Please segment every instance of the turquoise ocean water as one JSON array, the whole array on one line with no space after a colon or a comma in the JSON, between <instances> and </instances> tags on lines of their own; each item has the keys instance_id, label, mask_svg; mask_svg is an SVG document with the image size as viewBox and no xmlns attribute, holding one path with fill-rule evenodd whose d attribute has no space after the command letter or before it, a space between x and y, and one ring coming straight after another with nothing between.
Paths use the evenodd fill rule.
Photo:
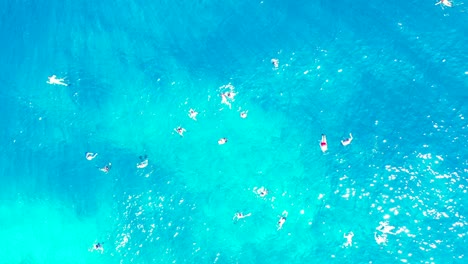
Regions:
<instances>
[{"instance_id":1,"label":"turquoise ocean water","mask_svg":"<svg viewBox=\"0 0 468 264\"><path fill-rule=\"evenodd\" d=\"M468 93L468 22L465 2L454 0L452 9L435 6L435 1L207 1L89 1L50 1L0 1L1 22L0 27L0 100L1 106L0 263L411 263L467 263ZM378 244L374 238L382 222L395 227L385 243ZM225 92L231 86L237 94L231 108L221 103L220 93ZM65 78L68 87L45 83L52 74ZM329 149L324 155L319 149L320 134L327 134ZM140 155L148 155L148 168L136 169ZM270 191L265 198L258 197L253 190L263 186ZM88 251L96 241L103 243L104 253ZM281 231L276 224L284 210L289 214ZM344 148L339 142L353 132L354 141ZM233 221L235 212L252 213L249 218ZM190 108L198 110L197 122L187 117ZM112 162L112 169L106 174L96 169ZM99 153L93 161L85 160L86 151ZM187 130L182 138L173 131L180 125ZM352 245L345 247L347 233L354 232ZM273 57L280 61L276 70L270 62ZM229 138L225 145L216 144L221 137ZM249 111L246 119L239 118L240 111Z\"/></svg>"}]
</instances>

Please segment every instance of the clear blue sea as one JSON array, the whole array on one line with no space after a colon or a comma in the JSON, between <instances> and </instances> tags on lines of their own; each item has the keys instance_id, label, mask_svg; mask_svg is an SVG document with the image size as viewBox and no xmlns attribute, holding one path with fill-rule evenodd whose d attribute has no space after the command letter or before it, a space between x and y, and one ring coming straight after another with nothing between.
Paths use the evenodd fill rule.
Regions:
<instances>
[{"instance_id":1,"label":"clear blue sea","mask_svg":"<svg viewBox=\"0 0 468 264\"><path fill-rule=\"evenodd\" d=\"M459 263L467 263L468 221L468 3L454 0L452 8L442 8L433 1L290 1L282 0L244 1L156 1L136 0L26 1L6 0L0 2L0 118L0 264L101 263ZM230 107L220 101L229 86L236 95ZM68 86L46 84L52 74L64 79ZM142 169L135 168L140 156L148 155L149 166ZM319 146L322 133L327 135L328 151L323 154ZM289 213L281 230L276 226L284 211ZM347 147L339 142L352 132L353 140ZM113 167L107 174L98 169L111 161ZM262 186L269 191L264 198L254 193ZM91 162L85 158L86 151L99 154ZM195 121L187 115L191 108L199 113ZM173 131L179 126L186 129L183 138ZM105 251L89 251L99 241ZM237 211L250 217L232 220ZM352 244L345 246L349 232L353 233ZM221 146L216 141L225 137L229 141ZM241 111L248 111L246 119L240 118ZM271 63L272 58L279 61L277 69ZM376 237L387 240L379 244Z\"/></svg>"}]
</instances>

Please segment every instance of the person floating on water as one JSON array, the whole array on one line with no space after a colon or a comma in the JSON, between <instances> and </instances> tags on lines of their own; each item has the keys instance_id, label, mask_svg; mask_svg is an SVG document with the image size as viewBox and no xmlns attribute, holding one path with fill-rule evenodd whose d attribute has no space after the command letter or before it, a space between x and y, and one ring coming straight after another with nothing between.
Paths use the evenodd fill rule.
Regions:
<instances>
[{"instance_id":1,"label":"person floating on water","mask_svg":"<svg viewBox=\"0 0 468 264\"><path fill-rule=\"evenodd\" d=\"M345 236L343 237L347 239L347 242L345 243L344 244L345 247L351 246L352 244L352 239L354 235L354 234L355 233L351 232L347 234L342 235Z\"/></svg>"},{"instance_id":2,"label":"person floating on water","mask_svg":"<svg viewBox=\"0 0 468 264\"><path fill-rule=\"evenodd\" d=\"M275 69L277 69L279 66L279 60L275 58L273 58L272 60L271 58L271 63L272 63Z\"/></svg>"},{"instance_id":3,"label":"person floating on water","mask_svg":"<svg viewBox=\"0 0 468 264\"><path fill-rule=\"evenodd\" d=\"M349 138L343 139L341 142L343 146L346 146L350 144L353 139L351 132L349 135Z\"/></svg>"},{"instance_id":4,"label":"person floating on water","mask_svg":"<svg viewBox=\"0 0 468 264\"><path fill-rule=\"evenodd\" d=\"M452 2L449 0L441 0L434 5L442 5L448 7L452 7Z\"/></svg>"},{"instance_id":5,"label":"person floating on water","mask_svg":"<svg viewBox=\"0 0 468 264\"><path fill-rule=\"evenodd\" d=\"M242 213L242 212L238 212L234 215L233 220L238 220L251 216L251 213L245 214Z\"/></svg>"},{"instance_id":6,"label":"person floating on water","mask_svg":"<svg viewBox=\"0 0 468 264\"><path fill-rule=\"evenodd\" d=\"M53 85L60 85L67 86L69 85L64 82L64 78L57 78L57 76L55 75L51 75L53 76L48 77L48 79L47 83Z\"/></svg>"},{"instance_id":7,"label":"person floating on water","mask_svg":"<svg viewBox=\"0 0 468 264\"><path fill-rule=\"evenodd\" d=\"M99 170L105 173L108 173L110 170L112 166L111 162L110 164L109 162L108 164L101 168L99 168Z\"/></svg>"},{"instance_id":8,"label":"person floating on water","mask_svg":"<svg viewBox=\"0 0 468 264\"><path fill-rule=\"evenodd\" d=\"M228 140L226 139L228 138L222 138L218 140L218 144L221 145L225 144L225 142L226 144Z\"/></svg>"},{"instance_id":9,"label":"person floating on water","mask_svg":"<svg viewBox=\"0 0 468 264\"><path fill-rule=\"evenodd\" d=\"M198 112L194 111L196 110L190 109L189 112L189 117L194 120L196 121L196 117L198 114Z\"/></svg>"},{"instance_id":10,"label":"person floating on water","mask_svg":"<svg viewBox=\"0 0 468 264\"><path fill-rule=\"evenodd\" d=\"M98 155L98 153L86 152L86 156L85 154L87 160L91 161L92 160Z\"/></svg>"},{"instance_id":11,"label":"person floating on water","mask_svg":"<svg viewBox=\"0 0 468 264\"><path fill-rule=\"evenodd\" d=\"M320 147L322 151L322 152L326 152L328 149L327 141L326 136L325 134L322 134L321 142L320 143Z\"/></svg>"},{"instance_id":12,"label":"person floating on water","mask_svg":"<svg viewBox=\"0 0 468 264\"><path fill-rule=\"evenodd\" d=\"M101 253L101 255L104 251L104 249L102 245L104 243L101 243L97 242L97 244L96 242L90 250L91 251L100 251Z\"/></svg>"},{"instance_id":13,"label":"person floating on water","mask_svg":"<svg viewBox=\"0 0 468 264\"><path fill-rule=\"evenodd\" d=\"M183 128L179 126L180 127L178 127L175 129L174 130L182 137L184 136L183 133L186 132L186 129Z\"/></svg>"},{"instance_id":14,"label":"person floating on water","mask_svg":"<svg viewBox=\"0 0 468 264\"><path fill-rule=\"evenodd\" d=\"M264 197L268 194L268 190L264 187L263 186L259 188L255 187L253 190L254 193L258 195L258 196L263 198Z\"/></svg>"},{"instance_id":15,"label":"person floating on water","mask_svg":"<svg viewBox=\"0 0 468 264\"><path fill-rule=\"evenodd\" d=\"M248 116L247 115L248 111L243 111L240 113L240 117L244 119Z\"/></svg>"},{"instance_id":16,"label":"person floating on water","mask_svg":"<svg viewBox=\"0 0 468 264\"><path fill-rule=\"evenodd\" d=\"M140 169L145 168L148 166L148 162L147 155L143 155L145 156L139 156L140 161L141 162L137 163L136 167Z\"/></svg>"},{"instance_id":17,"label":"person floating on water","mask_svg":"<svg viewBox=\"0 0 468 264\"><path fill-rule=\"evenodd\" d=\"M278 220L277 227L278 227L277 230L283 229L282 228L283 226L286 221L288 214L289 213L285 210L280 217L279 222Z\"/></svg>"}]
</instances>

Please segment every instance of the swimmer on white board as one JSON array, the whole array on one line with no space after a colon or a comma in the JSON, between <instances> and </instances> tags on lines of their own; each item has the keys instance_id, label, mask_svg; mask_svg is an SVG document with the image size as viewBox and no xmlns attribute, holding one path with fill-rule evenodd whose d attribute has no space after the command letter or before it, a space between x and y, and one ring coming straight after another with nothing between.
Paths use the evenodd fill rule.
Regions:
<instances>
[{"instance_id":1,"label":"swimmer on white board","mask_svg":"<svg viewBox=\"0 0 468 264\"><path fill-rule=\"evenodd\" d=\"M351 132L349 135L349 138L343 139L341 142L343 146L346 146L350 144L353 139Z\"/></svg>"},{"instance_id":2,"label":"swimmer on white board","mask_svg":"<svg viewBox=\"0 0 468 264\"><path fill-rule=\"evenodd\" d=\"M322 152L326 152L328 150L328 146L326 136L325 134L322 134L322 136L320 144L320 149L321 147Z\"/></svg>"}]
</instances>

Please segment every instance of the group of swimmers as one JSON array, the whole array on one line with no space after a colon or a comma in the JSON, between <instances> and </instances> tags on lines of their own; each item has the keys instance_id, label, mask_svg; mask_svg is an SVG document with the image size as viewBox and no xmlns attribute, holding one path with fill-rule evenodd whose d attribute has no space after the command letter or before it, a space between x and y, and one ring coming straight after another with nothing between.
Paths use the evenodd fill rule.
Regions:
<instances>
[{"instance_id":1,"label":"group of swimmers","mask_svg":"<svg viewBox=\"0 0 468 264\"><path fill-rule=\"evenodd\" d=\"M234 102L236 94L238 94L234 91L234 87L231 85L226 85L221 88L225 90L220 95L221 99L221 103L228 106L230 109L232 105L232 102ZM187 131L184 127L180 126L179 126L175 128L174 129L175 132L182 137L184 137L184 133ZM197 121L197 117L198 113L197 111L191 108L188 113L189 118L193 119L193 120ZM228 142L228 139L225 137L218 139L218 145L223 145ZM248 113L248 109L240 112L240 117L243 119L247 118Z\"/></svg>"},{"instance_id":2,"label":"group of swimmers","mask_svg":"<svg viewBox=\"0 0 468 264\"><path fill-rule=\"evenodd\" d=\"M404 228L399 229L398 231L394 232L392 231L396 228L393 226L389 225L388 221L383 221L379 223L380 225L376 228L376 232L374 232L374 238L377 244L380 245L385 245L388 241L388 235L396 235L404 231ZM351 232L347 234L342 235L346 238L347 242L343 244L344 248L352 245L352 237L353 239L355 233ZM380 232L380 234L377 233Z\"/></svg>"},{"instance_id":3,"label":"group of swimmers","mask_svg":"<svg viewBox=\"0 0 468 264\"><path fill-rule=\"evenodd\" d=\"M227 86L229 90L220 94L221 98L221 103L231 107L231 103L234 101L236 93L234 91L232 86ZM68 86L63 77L58 79L56 75L52 75L47 82L48 84ZM139 170L147 167L149 163L147 155L139 156L140 162L135 165ZM277 230L281 230L286 220L289 213L285 210L279 217L277 224ZM328 142L325 134L322 134L320 145L322 152L326 152L328 149ZM254 191L259 197L263 198L268 194L268 190L264 187L256 188L255 186ZM241 212L236 212L233 218L236 221L251 216L251 213L245 214ZM103 253L104 249L102 243L96 242L91 249L93 251L95 250ZM352 245L353 232L343 235L348 241L343 245L348 246ZM193 109L189 109L188 117L196 121L197 119L198 112ZM112 167L112 163L109 163L102 167L98 167L101 172L108 173ZM349 145L353 139L351 132L348 138L341 140L341 144L345 146ZM183 138L186 129L180 126L173 130ZM98 153L88 152L85 155L86 159L90 161L97 157ZM271 62L276 70L279 66L279 59L272 59ZM228 138L224 137L218 140L218 144L222 145L228 142ZM240 117L244 119L247 118L248 111L240 111ZM379 244L385 242L386 237L376 237L376 240ZM445 5L448 0L441 0L441 3Z\"/></svg>"},{"instance_id":4,"label":"group of swimmers","mask_svg":"<svg viewBox=\"0 0 468 264\"><path fill-rule=\"evenodd\" d=\"M392 231L396 228L395 227L390 225L387 221L381 221L376 229L376 232L374 232L374 238L377 244L380 245L385 245L388 241L388 235L396 235L404 231L406 229L402 228L401 228L395 232ZM355 233L351 232L347 234L345 232L344 237L348 240L343 244L344 248L352 245L352 237L353 239Z\"/></svg>"},{"instance_id":5,"label":"group of swimmers","mask_svg":"<svg viewBox=\"0 0 468 264\"><path fill-rule=\"evenodd\" d=\"M288 213L285 209L279 217L279 219L277 223L277 230L283 229L282 228L283 226L286 221L288 214ZM237 221L244 218L251 216L251 213L245 214L241 212L236 212L233 218L233 220Z\"/></svg>"},{"instance_id":6,"label":"group of swimmers","mask_svg":"<svg viewBox=\"0 0 468 264\"><path fill-rule=\"evenodd\" d=\"M264 187L263 186L258 188L256 187L254 187L253 191L258 197L263 198L267 196L268 194L268 190ZM283 225L286 221L287 215L288 217L288 212L285 210L279 217L279 219L277 223L277 230L278 230L282 229ZM251 213L245 214L241 212L236 212L233 218L233 220L237 221L244 218L251 216Z\"/></svg>"},{"instance_id":7,"label":"group of swimmers","mask_svg":"<svg viewBox=\"0 0 468 264\"><path fill-rule=\"evenodd\" d=\"M320 145L321 150L325 153L328 149L328 143L325 134L322 134ZM347 240L345 244L342 246L347 247L352 245L352 238L354 237L354 233L352 232L351 232L347 234L346 233L342 236ZM346 146L350 144L352 142L353 138L352 134L350 133L348 138L341 140L341 144L344 146Z\"/></svg>"},{"instance_id":8,"label":"group of swimmers","mask_svg":"<svg viewBox=\"0 0 468 264\"><path fill-rule=\"evenodd\" d=\"M136 163L136 168L141 169L147 167L149 163L147 155L143 155L145 156L139 156L140 162ZM98 251L102 254L104 252L103 243L97 242L90 248L90 251ZM90 161L97 157L99 153L87 152L85 154L85 158ZM98 167L99 170L105 173L109 172L112 166L112 165L109 161L109 163L102 167Z\"/></svg>"},{"instance_id":9,"label":"group of swimmers","mask_svg":"<svg viewBox=\"0 0 468 264\"><path fill-rule=\"evenodd\" d=\"M139 161L136 165L136 168L141 169L145 168L147 167L149 163L147 155L143 155L145 156L139 156L140 162ZM112 166L112 163L108 162L110 163L108 163L102 167L97 167L99 170L105 173L107 173L111 170ZM85 158L90 161L97 157L98 153L88 152L85 153Z\"/></svg>"}]
</instances>

